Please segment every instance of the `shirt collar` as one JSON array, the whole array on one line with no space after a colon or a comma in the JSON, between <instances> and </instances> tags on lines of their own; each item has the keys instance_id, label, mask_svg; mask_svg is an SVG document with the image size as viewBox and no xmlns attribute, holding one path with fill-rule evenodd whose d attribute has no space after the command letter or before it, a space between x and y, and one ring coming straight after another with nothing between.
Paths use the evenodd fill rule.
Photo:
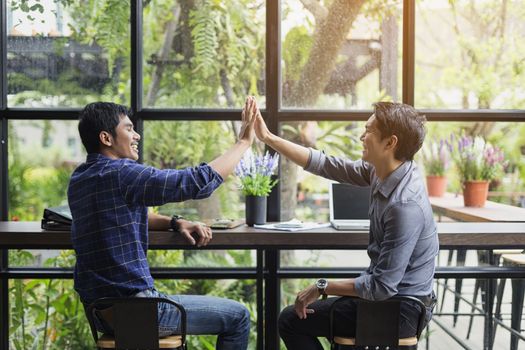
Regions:
<instances>
[{"instance_id":1,"label":"shirt collar","mask_svg":"<svg viewBox=\"0 0 525 350\"><path fill-rule=\"evenodd\" d=\"M383 181L379 183L374 192L374 196L378 192L382 194L387 199L393 191L405 176L405 175L411 167L413 161L405 161L396 169Z\"/></svg>"},{"instance_id":2,"label":"shirt collar","mask_svg":"<svg viewBox=\"0 0 525 350\"><path fill-rule=\"evenodd\" d=\"M86 163L92 163L96 162L100 160L109 160L110 158L103 155L99 153L89 153L86 158Z\"/></svg>"}]
</instances>

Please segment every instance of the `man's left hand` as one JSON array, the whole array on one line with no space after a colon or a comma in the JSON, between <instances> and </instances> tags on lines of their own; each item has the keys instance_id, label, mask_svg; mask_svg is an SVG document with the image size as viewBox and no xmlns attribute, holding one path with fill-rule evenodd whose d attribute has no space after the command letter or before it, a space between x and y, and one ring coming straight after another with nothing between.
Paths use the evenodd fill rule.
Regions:
<instances>
[{"instance_id":1,"label":"man's left hand","mask_svg":"<svg viewBox=\"0 0 525 350\"><path fill-rule=\"evenodd\" d=\"M301 291L297 295L295 302L295 310L297 314L300 319L306 319L308 314L314 313L314 309L306 308L312 303L320 297L319 292L316 286L312 285Z\"/></svg>"},{"instance_id":2,"label":"man's left hand","mask_svg":"<svg viewBox=\"0 0 525 350\"><path fill-rule=\"evenodd\" d=\"M193 245L195 244L199 247L206 246L212 238L212 232L211 228L201 223L189 221L181 219L177 223L179 232L185 237L187 241ZM191 234L194 232L198 234L198 240L196 243Z\"/></svg>"}]
</instances>

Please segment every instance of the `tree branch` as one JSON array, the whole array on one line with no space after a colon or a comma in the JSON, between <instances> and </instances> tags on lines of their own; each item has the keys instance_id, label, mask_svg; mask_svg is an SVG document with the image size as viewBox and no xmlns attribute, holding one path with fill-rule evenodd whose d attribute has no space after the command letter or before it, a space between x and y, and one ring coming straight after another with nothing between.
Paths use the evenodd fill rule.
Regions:
<instances>
[{"instance_id":1,"label":"tree branch","mask_svg":"<svg viewBox=\"0 0 525 350\"><path fill-rule=\"evenodd\" d=\"M324 21L328 15L328 10L317 0L300 0L303 5L307 10L311 12L314 17L316 21L316 23L320 23Z\"/></svg>"}]
</instances>

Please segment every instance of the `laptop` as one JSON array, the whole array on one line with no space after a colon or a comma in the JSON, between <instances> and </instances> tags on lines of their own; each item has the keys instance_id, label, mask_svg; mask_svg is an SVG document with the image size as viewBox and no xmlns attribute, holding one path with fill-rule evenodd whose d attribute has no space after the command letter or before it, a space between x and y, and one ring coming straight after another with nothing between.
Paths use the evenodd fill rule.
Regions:
<instances>
[{"instance_id":1,"label":"laptop","mask_svg":"<svg viewBox=\"0 0 525 350\"><path fill-rule=\"evenodd\" d=\"M369 230L370 222L368 215L370 200L370 187L363 187L346 184L336 183L331 183L329 189L330 224L337 230Z\"/></svg>"}]
</instances>

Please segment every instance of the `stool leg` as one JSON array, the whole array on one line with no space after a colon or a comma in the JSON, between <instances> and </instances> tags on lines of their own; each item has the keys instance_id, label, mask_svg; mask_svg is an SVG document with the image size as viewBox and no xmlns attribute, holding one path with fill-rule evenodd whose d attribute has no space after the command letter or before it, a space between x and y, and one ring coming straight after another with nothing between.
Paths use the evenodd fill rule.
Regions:
<instances>
[{"instance_id":1,"label":"stool leg","mask_svg":"<svg viewBox=\"0 0 525 350\"><path fill-rule=\"evenodd\" d=\"M459 296L461 293L463 279L456 279L455 286L455 293L456 291L454 302L454 309L453 324L454 328L457 322L460 298ZM466 255L466 250L464 249L458 249L457 256L457 266L463 266L465 265Z\"/></svg>"},{"instance_id":2,"label":"stool leg","mask_svg":"<svg viewBox=\"0 0 525 350\"><path fill-rule=\"evenodd\" d=\"M471 310L471 314L473 314L475 310L475 307L477 299L478 292L480 288L480 283L482 282L478 279L476 279L475 284L474 292L473 297ZM473 322L473 315L470 316L470 317L468 329L466 337L466 339L469 339Z\"/></svg>"},{"instance_id":3,"label":"stool leg","mask_svg":"<svg viewBox=\"0 0 525 350\"><path fill-rule=\"evenodd\" d=\"M497 298L495 314L494 315L495 319L502 320L501 313L501 308L504 291L505 286L506 282L506 279L502 278L504 279L500 279L498 286L497 293ZM495 339L497 326L499 325L498 322L494 322L492 339L493 343Z\"/></svg>"},{"instance_id":4,"label":"stool leg","mask_svg":"<svg viewBox=\"0 0 525 350\"><path fill-rule=\"evenodd\" d=\"M445 295L447 290L448 284L448 278L445 278L444 280L442 292L442 296L441 300L440 307L439 311L442 312L444 303ZM450 266L452 262L453 256L453 250L449 250L447 260L447 266Z\"/></svg>"},{"instance_id":5,"label":"stool leg","mask_svg":"<svg viewBox=\"0 0 525 350\"><path fill-rule=\"evenodd\" d=\"M525 286L525 279L512 279L512 305L511 324L511 328L521 333L521 319L522 315L524 298ZM518 342L519 338L515 335L511 335L511 345L510 350L516 350L518 347Z\"/></svg>"}]
</instances>

